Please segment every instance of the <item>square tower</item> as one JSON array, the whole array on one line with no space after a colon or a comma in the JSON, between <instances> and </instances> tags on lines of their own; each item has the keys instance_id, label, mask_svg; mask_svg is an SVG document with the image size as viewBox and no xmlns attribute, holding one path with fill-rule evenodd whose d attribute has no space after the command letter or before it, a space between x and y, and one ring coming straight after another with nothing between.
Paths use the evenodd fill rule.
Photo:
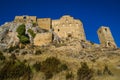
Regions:
<instances>
[{"instance_id":1,"label":"square tower","mask_svg":"<svg viewBox=\"0 0 120 80\"><path fill-rule=\"evenodd\" d=\"M52 23L52 20L49 18L39 18L41 19L37 19L38 26L42 29L49 31L50 30L52 26L51 27Z\"/></svg>"},{"instance_id":2,"label":"square tower","mask_svg":"<svg viewBox=\"0 0 120 80\"><path fill-rule=\"evenodd\" d=\"M72 17L68 15L65 15L60 18L61 19L56 20L52 20L52 28L53 28L55 33L62 39L69 38L76 38L80 40L86 40L85 34L84 31L83 25L81 21L77 19L75 19Z\"/></svg>"},{"instance_id":3,"label":"square tower","mask_svg":"<svg viewBox=\"0 0 120 80\"><path fill-rule=\"evenodd\" d=\"M117 47L115 43L114 39L110 30L109 27L102 26L98 29L97 33L100 41L100 45L103 47L107 47L116 48Z\"/></svg>"}]
</instances>

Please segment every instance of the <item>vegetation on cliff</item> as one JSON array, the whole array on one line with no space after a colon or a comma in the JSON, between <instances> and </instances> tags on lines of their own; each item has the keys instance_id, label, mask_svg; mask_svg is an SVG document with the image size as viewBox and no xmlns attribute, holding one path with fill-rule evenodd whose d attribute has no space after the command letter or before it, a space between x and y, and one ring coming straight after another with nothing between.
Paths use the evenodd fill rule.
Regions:
<instances>
[{"instance_id":1,"label":"vegetation on cliff","mask_svg":"<svg viewBox=\"0 0 120 80\"><path fill-rule=\"evenodd\" d=\"M25 24L20 25L17 29L18 37L21 43L26 44L30 42L29 39L28 35L25 34L26 29Z\"/></svg>"},{"instance_id":2,"label":"vegetation on cliff","mask_svg":"<svg viewBox=\"0 0 120 80\"><path fill-rule=\"evenodd\" d=\"M36 35L33 30L29 29L28 32L29 34L30 32L30 35L34 38Z\"/></svg>"}]
</instances>

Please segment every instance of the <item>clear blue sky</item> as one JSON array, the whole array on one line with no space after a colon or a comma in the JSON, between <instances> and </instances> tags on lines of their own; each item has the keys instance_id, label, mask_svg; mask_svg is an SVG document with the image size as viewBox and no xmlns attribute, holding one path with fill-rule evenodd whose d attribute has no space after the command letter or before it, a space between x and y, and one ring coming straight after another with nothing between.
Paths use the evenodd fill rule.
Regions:
<instances>
[{"instance_id":1,"label":"clear blue sky","mask_svg":"<svg viewBox=\"0 0 120 80\"><path fill-rule=\"evenodd\" d=\"M114 38L118 46L120 47L120 0L0 0L0 25L6 22L11 21L13 20L16 15L34 15L38 17L38 18L49 17L53 19L58 19L65 14L70 15L81 20L83 23L86 34L87 40L94 41L92 42L99 43L98 37L96 32L100 26L104 25L105 26L109 26L113 35Z\"/></svg>"}]
</instances>

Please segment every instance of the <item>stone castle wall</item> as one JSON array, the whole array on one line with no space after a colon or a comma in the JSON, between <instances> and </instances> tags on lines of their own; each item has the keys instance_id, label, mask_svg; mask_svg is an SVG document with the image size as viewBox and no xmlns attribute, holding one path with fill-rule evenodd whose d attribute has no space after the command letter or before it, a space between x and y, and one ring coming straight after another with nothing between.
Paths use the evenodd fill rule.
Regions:
<instances>
[{"instance_id":1,"label":"stone castle wall","mask_svg":"<svg viewBox=\"0 0 120 80\"><path fill-rule=\"evenodd\" d=\"M36 34L35 38L34 39L34 45L39 46L46 45L52 42L52 33L48 33L50 32L46 33L40 33Z\"/></svg>"},{"instance_id":2,"label":"stone castle wall","mask_svg":"<svg viewBox=\"0 0 120 80\"><path fill-rule=\"evenodd\" d=\"M86 41L86 38L82 22L80 20L76 19L75 19L72 17L68 15L64 15L66 16L62 16L60 19L56 20L52 20L49 18L38 18L38 20L36 16L16 16L14 20L14 22L24 22L22 23L30 22L37 23L40 28L47 31L47 32L52 31L61 39L73 38L77 38L77 39ZM97 31L100 42L100 45L103 47L115 47L113 48L117 47L111 33L110 29L107 27L106 27L103 26L99 28L98 31ZM39 45L44 45L49 43L52 42L52 37L53 37L52 33L41 33L37 34L34 40L34 45L41 46Z\"/></svg>"},{"instance_id":3,"label":"stone castle wall","mask_svg":"<svg viewBox=\"0 0 120 80\"><path fill-rule=\"evenodd\" d=\"M37 19L37 17L35 16L15 16L14 22L23 22L21 23L31 22L36 23Z\"/></svg>"},{"instance_id":4,"label":"stone castle wall","mask_svg":"<svg viewBox=\"0 0 120 80\"><path fill-rule=\"evenodd\" d=\"M99 28L97 32L98 34L99 39L102 47L116 47L116 45L110 30L109 27L107 27L103 26Z\"/></svg>"},{"instance_id":5,"label":"stone castle wall","mask_svg":"<svg viewBox=\"0 0 120 80\"><path fill-rule=\"evenodd\" d=\"M52 26L51 23L52 25L52 20L49 18L39 18L41 19L37 19L38 26L42 29L48 30L48 32L51 28Z\"/></svg>"},{"instance_id":6,"label":"stone castle wall","mask_svg":"<svg viewBox=\"0 0 120 80\"><path fill-rule=\"evenodd\" d=\"M73 17L67 15L62 17L58 20L52 20L52 27L55 33L61 38L65 38L70 37L77 38L82 40L86 40L85 33L84 32L83 25L81 21L73 18Z\"/></svg>"}]
</instances>

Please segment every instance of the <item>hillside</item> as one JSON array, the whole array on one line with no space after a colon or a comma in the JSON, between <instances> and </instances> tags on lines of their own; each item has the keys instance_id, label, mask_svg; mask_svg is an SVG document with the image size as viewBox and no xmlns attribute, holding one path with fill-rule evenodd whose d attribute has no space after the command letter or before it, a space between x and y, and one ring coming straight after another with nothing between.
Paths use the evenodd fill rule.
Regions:
<instances>
[{"instance_id":1,"label":"hillside","mask_svg":"<svg viewBox=\"0 0 120 80\"><path fill-rule=\"evenodd\" d=\"M25 62L25 65L28 66L28 65L30 66L31 74L32 75L30 79L31 80L46 80L46 76L44 72L43 73L44 68L42 68L42 71L40 66L36 67L38 68L36 71L36 68L33 67L33 65L40 62L41 64L42 65L45 60L49 58L53 57L59 60L63 64L65 64L65 66L64 66L62 71L60 68L60 72L56 72L54 73L54 68L53 70L53 75L50 79L51 80L78 80L78 76L77 74L78 70L81 66L81 62L86 62L89 67L89 68L93 70L93 76L94 80L119 80L120 66L120 49L100 49L100 48L92 50L84 50L86 49L80 50L78 53L76 50L69 48L64 48L69 46L54 47L52 46L48 46L46 47L37 47L25 49L16 49L15 52L13 51L10 53L6 52L3 52L3 53L6 58L5 60L1 60L0 63L1 67L0 70L4 69L6 62L13 60L14 59L18 64L18 61L23 62ZM16 58L11 54L13 52L15 53ZM54 61L50 64L54 65ZM28 80L27 76L24 80ZM47 72L49 76L50 75L49 72ZM23 78L19 78L22 80L23 80ZM107 66L107 69L104 67ZM20 52L23 51L22 53ZM54 66L52 67L55 68ZM21 70L23 69L22 67ZM29 52L30 50L30 54ZM67 65L67 69L66 67ZM67 75L68 77L66 77ZM47 78L49 79L49 77ZM14 79L16 80L16 78ZM18 72L19 74L19 71ZM68 75L69 73L69 76Z\"/></svg>"}]
</instances>

